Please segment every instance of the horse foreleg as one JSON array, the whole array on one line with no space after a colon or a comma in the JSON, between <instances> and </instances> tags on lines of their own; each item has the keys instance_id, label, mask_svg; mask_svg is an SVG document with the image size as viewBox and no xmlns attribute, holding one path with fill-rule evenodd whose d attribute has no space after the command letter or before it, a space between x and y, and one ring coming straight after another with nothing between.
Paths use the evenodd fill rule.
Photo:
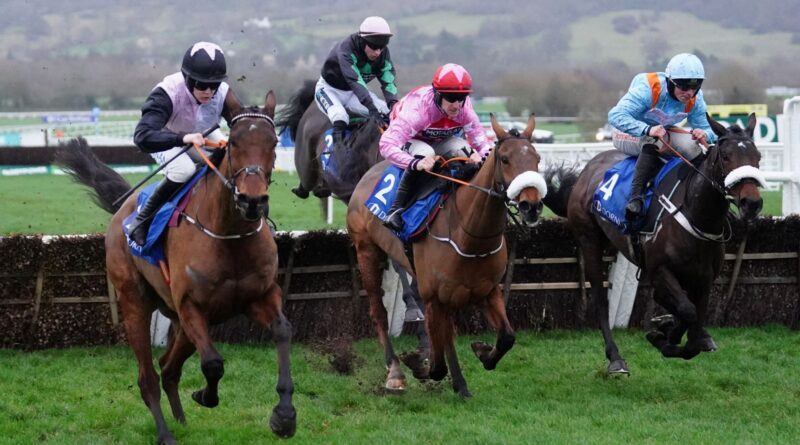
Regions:
<instances>
[{"instance_id":1,"label":"horse foreleg","mask_svg":"<svg viewBox=\"0 0 800 445\"><path fill-rule=\"evenodd\" d=\"M159 444L177 444L166 423L160 404L160 396L159 379L153 364L150 333L150 322L152 313L155 308L153 304L146 304L136 288L136 283L116 288L119 299L120 308L123 315L123 325L127 335L127 339L137 359L139 371L138 376L138 383L142 399L151 412L157 427L157 440Z\"/></svg>"},{"instance_id":2,"label":"horse foreleg","mask_svg":"<svg viewBox=\"0 0 800 445\"><path fill-rule=\"evenodd\" d=\"M467 399L473 397L468 389L467 384L460 367L454 343L454 338L451 337L451 341L446 347L446 355L447 363L451 373L453 390L463 399Z\"/></svg>"},{"instance_id":3,"label":"horse foreleg","mask_svg":"<svg viewBox=\"0 0 800 445\"><path fill-rule=\"evenodd\" d=\"M200 310L190 301L184 301L178 310L181 325L183 330L200 354L201 370L206 380L206 387L193 393L192 398L200 405L211 408L215 407L219 404L218 391L218 383L224 374L223 359L214 347L209 336L207 320Z\"/></svg>"},{"instance_id":4,"label":"horse foreleg","mask_svg":"<svg viewBox=\"0 0 800 445\"><path fill-rule=\"evenodd\" d=\"M269 327L276 345L279 372L276 390L279 396L279 402L274 408L269 422L271 430L278 436L284 438L292 437L296 430L296 412L292 401L294 389L290 366L290 346L292 335L292 326L282 311L282 303L281 288L274 283L264 301L250 306L248 315L255 321L265 327Z\"/></svg>"},{"instance_id":5,"label":"horse foreleg","mask_svg":"<svg viewBox=\"0 0 800 445\"><path fill-rule=\"evenodd\" d=\"M195 348L183 331L178 323L172 323L173 334L170 338L166 352L159 361L161 372L162 386L168 398L174 418L182 423L186 422L181 400L178 390L182 372L182 367L185 362L194 352Z\"/></svg>"},{"instance_id":6,"label":"horse foreleg","mask_svg":"<svg viewBox=\"0 0 800 445\"><path fill-rule=\"evenodd\" d=\"M708 283L691 290L689 295L692 301L694 301L697 312L697 322L689 327L687 338L687 346L702 352L712 352L716 351L717 347L711 335L705 330L704 325L707 319L708 311L708 296L711 285L711 279Z\"/></svg>"},{"instance_id":7,"label":"horse foreleg","mask_svg":"<svg viewBox=\"0 0 800 445\"><path fill-rule=\"evenodd\" d=\"M698 314L696 306L689 298L675 275L667 267L659 267L653 277L653 284L657 290L654 295L656 301L676 317L676 328L683 329L687 326L690 331L697 324ZM668 336L648 333L647 338L655 347L659 349L664 357L691 359L700 352L693 347L687 348L679 345L683 332L677 331ZM676 343L671 342L680 334Z\"/></svg>"},{"instance_id":8,"label":"horse foreleg","mask_svg":"<svg viewBox=\"0 0 800 445\"><path fill-rule=\"evenodd\" d=\"M446 377L448 371L445 360L445 349L452 340L454 328L450 314L448 309L442 306L434 297L426 303L426 324L431 340L431 351L429 373L429 377L436 381L440 381Z\"/></svg>"},{"instance_id":9,"label":"horse foreleg","mask_svg":"<svg viewBox=\"0 0 800 445\"><path fill-rule=\"evenodd\" d=\"M515 333L508 320L504 301L500 289L496 286L492 291L487 302L482 308L485 316L488 322L497 333L496 343L494 347L484 342L476 342L472 343L472 349L483 365L486 370L493 370L502 358L513 346L515 342Z\"/></svg>"},{"instance_id":10,"label":"horse foreleg","mask_svg":"<svg viewBox=\"0 0 800 445\"><path fill-rule=\"evenodd\" d=\"M381 287L382 272L379 266L381 257L377 246L367 241L356 242L357 257L362 277L362 283L368 298L371 319L379 341L384 351L384 364L387 370L387 376L385 384L386 389L392 391L404 391L406 387L406 380L388 334L387 312L382 301L383 291Z\"/></svg>"},{"instance_id":11,"label":"horse foreleg","mask_svg":"<svg viewBox=\"0 0 800 445\"><path fill-rule=\"evenodd\" d=\"M591 285L591 296L595 319L598 323L604 340L605 348L605 354L609 362L607 369L608 374L629 374L627 364L620 354L613 337L609 321L609 314L608 291L603 285L605 275L602 259L602 249L599 242L582 238L581 242L586 276Z\"/></svg>"}]
</instances>

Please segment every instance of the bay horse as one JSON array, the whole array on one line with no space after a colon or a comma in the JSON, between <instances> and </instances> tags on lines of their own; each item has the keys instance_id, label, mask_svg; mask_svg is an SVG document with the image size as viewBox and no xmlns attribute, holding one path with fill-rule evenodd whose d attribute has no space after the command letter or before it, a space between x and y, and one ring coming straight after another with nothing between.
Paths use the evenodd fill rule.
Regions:
<instances>
[{"instance_id":1,"label":"bay horse","mask_svg":"<svg viewBox=\"0 0 800 445\"><path fill-rule=\"evenodd\" d=\"M289 129L294 137L295 145L294 155L296 170L301 183L291 191L297 196L304 199L308 197L310 192L320 198L326 198L332 194L347 204L358 181L369 168L381 160L378 144L382 130L374 120L365 117L355 128L344 144L334 144L332 156L337 160L337 174L333 174L322 168L321 159L327 145L323 135L331 126L329 119L317 106L314 102L315 81L306 80L301 88L295 93L287 104L278 114L276 124L280 127ZM361 117L350 117L354 119Z\"/></svg>"},{"instance_id":2,"label":"bay horse","mask_svg":"<svg viewBox=\"0 0 800 445\"><path fill-rule=\"evenodd\" d=\"M540 157L529 140L536 123L532 115L523 134L505 132L492 115L492 127L498 138L497 144L468 185L454 190L444 203L438 217L428 223L428 234L413 244L413 269L401 241L364 205L389 162L385 161L372 167L358 184L348 205L347 220L348 230L355 246L363 284L368 296L371 318L384 352L384 363L388 371L385 388L391 391L403 391L406 387L405 378L387 332L386 311L381 302L381 277L379 265L387 256L415 274L425 309L425 323L431 343L431 359L426 365L417 352L405 354L403 361L415 370L415 377L441 381L451 368L453 389L463 398L472 397L459 365L454 343L454 311L469 304L480 306L489 323L497 332L496 345L480 342L472 343L472 349L487 370L492 370L515 343L515 333L508 320L499 284L507 265L507 247L504 234L507 218L507 203L514 200L525 224L531 226L538 222L543 205L541 199L546 193L544 180L538 172Z\"/></svg>"},{"instance_id":3,"label":"bay horse","mask_svg":"<svg viewBox=\"0 0 800 445\"><path fill-rule=\"evenodd\" d=\"M708 296L714 279L719 274L724 256L724 240L730 201L737 205L742 220L751 222L759 213L763 203L757 186L765 184L758 167L761 156L753 141L755 115L751 114L746 130L734 125L727 129L708 115L707 119L718 141L673 193L672 203L681 211L675 217L666 211L654 236L640 238L641 254L634 254L630 248L630 237L622 234L610 222L591 211L594 193L609 168L627 155L612 149L599 154L589 161L579 175L574 168L549 167L545 173L551 193L545 198L545 204L558 215L567 217L566 223L576 238L585 263L585 274L591 285L592 305L604 339L609 374L629 374L628 366L620 354L609 325L607 289L602 284L608 273L602 262L603 251L609 249L620 251L651 280L654 300L672 315L672 322L661 324L646 337L665 357L691 359L700 353L716 350L716 344L704 327L708 313ZM688 332L686 344L681 346L683 335ZM663 206L654 198L652 206Z\"/></svg>"},{"instance_id":4,"label":"bay horse","mask_svg":"<svg viewBox=\"0 0 800 445\"><path fill-rule=\"evenodd\" d=\"M268 192L277 141L273 119L276 100L271 90L266 96L265 107L242 107L231 94L225 108L233 111L225 117L230 126L230 137L219 170L212 170L194 186L192 198L183 212L183 224L169 228L163 239L168 272L130 253L123 229L123 219L132 213L136 205L136 195L129 197L118 209L112 203L130 187L123 178L94 156L84 141L72 141L67 150L61 150L57 159L77 181L91 188L95 202L113 215L105 239L107 273L117 293L128 341L138 361L140 392L156 423L158 444L176 444L161 411L158 375L153 365L150 337L150 316L156 308L170 318L174 331L160 360L161 381L175 419L185 424L185 416L178 389L184 363L197 349L207 386L191 395L198 404L210 408L218 405L218 383L224 373L223 360L209 337L208 328L242 312L264 327L270 327L277 345L279 402L274 408L269 423L273 432L280 437L293 437L296 426L296 413L292 400L294 386L291 378L289 356L291 325L284 315L281 289L276 280L278 265L277 247L269 229L261 230L268 215Z\"/></svg>"}]
</instances>

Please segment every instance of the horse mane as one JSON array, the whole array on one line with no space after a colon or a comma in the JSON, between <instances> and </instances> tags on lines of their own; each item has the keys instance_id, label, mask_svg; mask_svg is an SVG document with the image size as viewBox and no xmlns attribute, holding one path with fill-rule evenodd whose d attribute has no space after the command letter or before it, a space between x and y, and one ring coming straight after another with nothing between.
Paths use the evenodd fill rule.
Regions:
<instances>
[{"instance_id":1,"label":"horse mane","mask_svg":"<svg viewBox=\"0 0 800 445\"><path fill-rule=\"evenodd\" d=\"M299 90L292 96L287 104L276 114L275 124L277 128L289 128L293 136L297 134L297 129L301 118L313 100L316 81L306 79Z\"/></svg>"},{"instance_id":2,"label":"horse mane","mask_svg":"<svg viewBox=\"0 0 800 445\"><path fill-rule=\"evenodd\" d=\"M344 202L348 202L359 180L375 162L371 157L377 155L370 152L373 145L377 144L381 134L377 124L371 119L367 119L355 128L346 144L335 144L333 156L337 160L339 175L325 175L326 182L331 191Z\"/></svg>"}]
</instances>

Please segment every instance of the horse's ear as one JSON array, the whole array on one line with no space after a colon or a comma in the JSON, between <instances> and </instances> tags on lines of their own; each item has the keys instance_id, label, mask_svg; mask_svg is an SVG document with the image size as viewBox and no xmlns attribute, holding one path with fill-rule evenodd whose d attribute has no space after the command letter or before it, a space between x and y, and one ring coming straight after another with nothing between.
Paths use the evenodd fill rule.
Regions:
<instances>
[{"instance_id":1,"label":"horse's ear","mask_svg":"<svg viewBox=\"0 0 800 445\"><path fill-rule=\"evenodd\" d=\"M496 135L498 140L502 139L508 135L501 125L499 125L494 114L495 113L490 113L490 117L492 128Z\"/></svg>"},{"instance_id":2,"label":"horse's ear","mask_svg":"<svg viewBox=\"0 0 800 445\"><path fill-rule=\"evenodd\" d=\"M524 131L522 132L522 136L527 139L530 140L534 130L536 122L535 121L535 115L533 112L529 117L529 119L526 127Z\"/></svg>"},{"instance_id":3,"label":"horse's ear","mask_svg":"<svg viewBox=\"0 0 800 445\"><path fill-rule=\"evenodd\" d=\"M265 112L269 117L274 117L274 113L276 105L276 97L273 91L270 89L266 96L265 101Z\"/></svg>"},{"instance_id":4,"label":"horse's ear","mask_svg":"<svg viewBox=\"0 0 800 445\"><path fill-rule=\"evenodd\" d=\"M748 124L746 130L748 137L752 140L754 136L754 132L757 121L755 113L751 113L749 116L748 120Z\"/></svg>"},{"instance_id":5,"label":"horse's ear","mask_svg":"<svg viewBox=\"0 0 800 445\"><path fill-rule=\"evenodd\" d=\"M711 114L706 113L707 120L713 131L717 136L723 136L726 132L726 128L721 124L715 120L709 115Z\"/></svg>"}]
</instances>

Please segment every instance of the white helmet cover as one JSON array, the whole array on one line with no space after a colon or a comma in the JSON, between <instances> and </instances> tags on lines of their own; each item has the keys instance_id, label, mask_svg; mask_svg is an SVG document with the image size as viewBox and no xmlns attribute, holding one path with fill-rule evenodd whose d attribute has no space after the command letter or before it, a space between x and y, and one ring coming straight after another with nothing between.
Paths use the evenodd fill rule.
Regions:
<instances>
[{"instance_id":1,"label":"white helmet cover","mask_svg":"<svg viewBox=\"0 0 800 445\"><path fill-rule=\"evenodd\" d=\"M386 20L378 16L371 16L364 19L359 28L359 35L362 36L376 36L375 35L392 36L390 28Z\"/></svg>"}]
</instances>

